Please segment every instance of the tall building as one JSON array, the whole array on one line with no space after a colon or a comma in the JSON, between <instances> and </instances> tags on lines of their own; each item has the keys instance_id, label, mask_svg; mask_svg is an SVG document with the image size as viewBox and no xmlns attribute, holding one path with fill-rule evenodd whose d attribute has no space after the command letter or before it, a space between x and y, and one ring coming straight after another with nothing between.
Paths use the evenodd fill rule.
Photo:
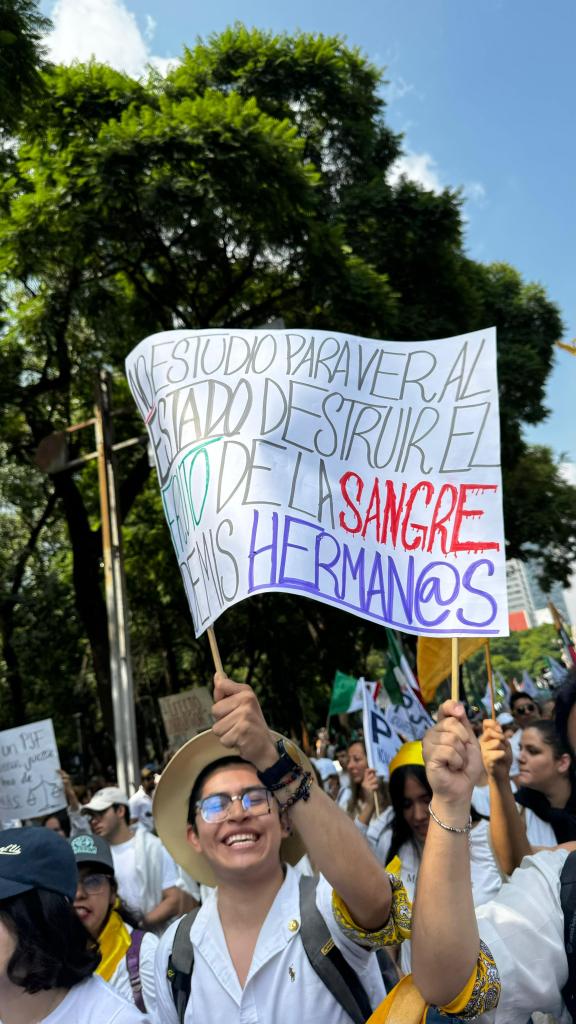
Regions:
<instances>
[{"instance_id":1,"label":"tall building","mask_svg":"<svg viewBox=\"0 0 576 1024\"><path fill-rule=\"evenodd\" d=\"M552 619L548 606L548 601L552 600L560 615L569 624L570 618L561 584L553 584L548 595L544 593L537 579L538 568L535 562L523 562L517 559L507 560L506 568L510 631L526 629L545 623L551 623Z\"/></svg>"}]
</instances>

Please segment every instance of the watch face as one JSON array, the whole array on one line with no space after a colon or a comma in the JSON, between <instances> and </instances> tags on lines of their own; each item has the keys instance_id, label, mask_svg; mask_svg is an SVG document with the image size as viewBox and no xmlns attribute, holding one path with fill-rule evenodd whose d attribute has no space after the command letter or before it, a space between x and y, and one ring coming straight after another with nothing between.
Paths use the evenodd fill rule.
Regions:
<instances>
[{"instance_id":1,"label":"watch face","mask_svg":"<svg viewBox=\"0 0 576 1024\"><path fill-rule=\"evenodd\" d=\"M285 753L298 765L302 765L302 755L300 750L296 744L289 739L283 739L282 743Z\"/></svg>"}]
</instances>

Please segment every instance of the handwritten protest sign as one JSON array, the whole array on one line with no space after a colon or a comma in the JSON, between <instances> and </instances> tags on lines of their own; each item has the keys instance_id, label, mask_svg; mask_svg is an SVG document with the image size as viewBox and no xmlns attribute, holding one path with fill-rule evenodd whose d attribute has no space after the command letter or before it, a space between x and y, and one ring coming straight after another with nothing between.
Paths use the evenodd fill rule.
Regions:
<instances>
[{"instance_id":1,"label":"handwritten protest sign","mask_svg":"<svg viewBox=\"0 0 576 1024\"><path fill-rule=\"evenodd\" d=\"M170 746L174 750L198 733L210 728L213 723L211 711L213 701L209 690L205 687L194 687L177 694L159 698L159 703L164 726Z\"/></svg>"},{"instance_id":2,"label":"handwritten protest sign","mask_svg":"<svg viewBox=\"0 0 576 1024\"><path fill-rule=\"evenodd\" d=\"M408 741L416 741L422 739L426 731L434 725L434 721L411 689L407 682L399 682L402 702L398 705L391 703L385 709L386 720L394 731L401 734Z\"/></svg>"},{"instance_id":3,"label":"handwritten protest sign","mask_svg":"<svg viewBox=\"0 0 576 1024\"><path fill-rule=\"evenodd\" d=\"M0 820L38 817L66 807L63 785L58 773L60 765L52 721L49 719L0 732Z\"/></svg>"},{"instance_id":4,"label":"handwritten protest sign","mask_svg":"<svg viewBox=\"0 0 576 1024\"><path fill-rule=\"evenodd\" d=\"M495 329L429 342L389 342L318 331L223 331L170 331L145 338L125 362L130 386L148 430L156 463L165 512L198 636L227 608L250 595L265 591L296 592L407 632L447 636L508 634L504 559Z\"/></svg>"},{"instance_id":5,"label":"handwritten protest sign","mask_svg":"<svg viewBox=\"0 0 576 1024\"><path fill-rule=\"evenodd\" d=\"M387 719L387 714L376 705L366 684L363 689L363 729L367 760L369 767L375 769L378 776L388 781L389 775L389 764L402 744L401 738L391 726Z\"/></svg>"}]
</instances>

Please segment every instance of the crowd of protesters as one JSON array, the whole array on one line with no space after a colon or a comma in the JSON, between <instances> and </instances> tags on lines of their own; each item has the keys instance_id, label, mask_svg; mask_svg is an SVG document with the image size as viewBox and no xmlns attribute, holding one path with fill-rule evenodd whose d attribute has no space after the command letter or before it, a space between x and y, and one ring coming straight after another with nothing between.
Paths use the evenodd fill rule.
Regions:
<instances>
[{"instance_id":1,"label":"crowd of protesters","mask_svg":"<svg viewBox=\"0 0 576 1024\"><path fill-rule=\"evenodd\" d=\"M0 830L0 1024L113 1024L147 1019L152 1024L189 1024L222 1019L253 1024L349 1024L477 1019L505 1024L526 1024L542 1013L563 1024L576 1017L576 955L564 941L565 923L576 919L576 806L576 672L571 671L554 707L522 692L512 694L510 708L492 720L467 715L463 705L446 701L423 742L405 742L390 764L385 784L369 766L361 734L332 746L321 732L312 759L287 739L270 731L253 690L222 675L215 676L213 729L184 744L159 777L153 764L143 766L139 789L131 796L108 784L86 794L82 803L68 776L62 772L67 806L36 825Z\"/></svg>"}]
</instances>

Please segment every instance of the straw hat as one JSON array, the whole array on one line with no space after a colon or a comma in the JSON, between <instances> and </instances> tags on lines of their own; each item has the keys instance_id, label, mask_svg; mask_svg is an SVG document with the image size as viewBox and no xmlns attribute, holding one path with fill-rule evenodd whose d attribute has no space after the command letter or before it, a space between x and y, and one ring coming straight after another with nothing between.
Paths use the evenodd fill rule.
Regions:
<instances>
[{"instance_id":1,"label":"straw hat","mask_svg":"<svg viewBox=\"0 0 576 1024\"><path fill-rule=\"evenodd\" d=\"M156 789L153 804L153 812L156 830L164 845L177 863L196 881L211 886L217 885L211 868L204 856L195 850L187 839L187 819L190 794L198 776L207 766L222 758L233 756L243 756L237 748L225 747L212 731L208 730L195 736L181 747L171 760L162 774ZM293 865L299 861L306 851L300 836L294 832L282 841L280 851L282 860ZM300 751L303 769L311 772L311 764L307 757ZM285 738L281 735L271 731L274 741Z\"/></svg>"}]
</instances>

